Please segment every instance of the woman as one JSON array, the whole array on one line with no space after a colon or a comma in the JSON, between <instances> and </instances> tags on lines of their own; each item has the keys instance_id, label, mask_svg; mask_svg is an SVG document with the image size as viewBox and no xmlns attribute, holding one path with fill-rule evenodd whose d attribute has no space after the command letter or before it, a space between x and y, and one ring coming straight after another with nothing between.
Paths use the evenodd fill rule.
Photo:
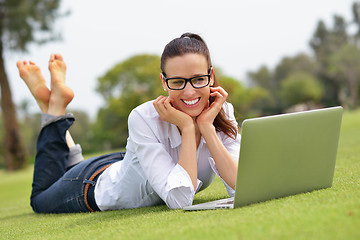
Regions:
<instances>
[{"instance_id":1,"label":"woman","mask_svg":"<svg viewBox=\"0 0 360 240\"><path fill-rule=\"evenodd\" d=\"M38 140L31 202L34 212L42 213L81 212L133 208L157 205L165 202L169 208L181 208L192 204L195 193L209 186L216 174L222 179L230 196L234 195L240 141L232 105L226 102L227 92L216 84L208 49L202 38L196 34L186 33L167 44L161 57L161 79L164 90L168 92L168 96L160 96L155 100L143 104L135 108L129 115L129 135L126 152L114 153L82 161L81 147L75 144L68 130L75 118L70 114L65 114L66 108L74 96L72 90L65 85L65 76L66 66L61 56L57 54L51 55L49 66L51 77L51 92L47 87L39 69L33 62L19 61L17 64L21 78L25 81L43 113L42 128Z\"/></svg>"}]
</instances>

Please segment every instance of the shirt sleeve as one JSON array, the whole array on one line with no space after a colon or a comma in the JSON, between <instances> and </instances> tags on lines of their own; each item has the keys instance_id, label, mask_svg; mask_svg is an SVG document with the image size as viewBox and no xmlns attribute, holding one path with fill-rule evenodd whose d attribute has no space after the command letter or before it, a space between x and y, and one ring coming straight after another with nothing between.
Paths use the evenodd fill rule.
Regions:
<instances>
[{"instance_id":1,"label":"shirt sleeve","mask_svg":"<svg viewBox=\"0 0 360 240\"><path fill-rule=\"evenodd\" d=\"M202 182L197 178L197 188L195 191L190 177L187 173L178 163L170 173L166 187L166 189L169 193L167 197L166 201L165 201L169 208L181 208L185 206L189 206L192 205L193 199L196 192L201 188Z\"/></svg>"},{"instance_id":2,"label":"shirt sleeve","mask_svg":"<svg viewBox=\"0 0 360 240\"><path fill-rule=\"evenodd\" d=\"M240 143L241 137L239 133L237 133L237 135L235 139L232 138L228 136L223 133L218 133L218 135L225 147L233 158L235 160L233 161L238 161L240 152ZM235 189L232 189L221 177L215 163L214 159L210 157L209 160L210 165L213 170L217 176L221 179L224 184L229 195L232 197L235 195ZM229 103L225 103L224 106L225 113L227 114L228 119L230 119L235 126L238 127L238 124L235 118L233 105Z\"/></svg>"},{"instance_id":3,"label":"shirt sleeve","mask_svg":"<svg viewBox=\"0 0 360 240\"><path fill-rule=\"evenodd\" d=\"M201 187L201 181L197 179L197 189L194 188L190 177L184 169L177 163L178 159L172 159L172 158L161 141L159 134L156 134L156 124L152 121L145 119L143 114L141 114L134 109L129 116L128 124L129 128L129 134L128 145L131 151L133 151L137 157L147 179L154 190L167 205L170 209L180 208L191 205L196 191Z\"/></svg>"}]
</instances>

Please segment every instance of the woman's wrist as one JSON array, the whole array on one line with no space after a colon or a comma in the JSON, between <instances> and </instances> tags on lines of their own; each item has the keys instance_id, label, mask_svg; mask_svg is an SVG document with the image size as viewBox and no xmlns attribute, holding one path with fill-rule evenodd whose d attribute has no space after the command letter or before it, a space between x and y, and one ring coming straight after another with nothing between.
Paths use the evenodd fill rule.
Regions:
<instances>
[{"instance_id":1,"label":"woman's wrist","mask_svg":"<svg viewBox=\"0 0 360 240\"><path fill-rule=\"evenodd\" d=\"M201 124L203 125L198 125L199 129L200 132L202 136L206 139L206 137L212 134L216 134L216 130L214 125L212 124Z\"/></svg>"},{"instance_id":2,"label":"woman's wrist","mask_svg":"<svg viewBox=\"0 0 360 240\"><path fill-rule=\"evenodd\" d=\"M190 124L190 122L186 124L185 124L180 127L179 128L182 134L188 134L186 133L193 134L195 133L195 125L192 121Z\"/></svg>"}]
</instances>

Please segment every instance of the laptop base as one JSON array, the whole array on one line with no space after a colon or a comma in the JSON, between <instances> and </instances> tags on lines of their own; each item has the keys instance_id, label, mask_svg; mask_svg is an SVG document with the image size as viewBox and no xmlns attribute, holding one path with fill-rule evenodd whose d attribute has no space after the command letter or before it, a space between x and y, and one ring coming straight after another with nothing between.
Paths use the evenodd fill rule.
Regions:
<instances>
[{"instance_id":1,"label":"laptop base","mask_svg":"<svg viewBox=\"0 0 360 240\"><path fill-rule=\"evenodd\" d=\"M234 197L229 198L223 199L218 200L195 205L189 206L184 207L183 210L206 210L225 209L233 209L234 207Z\"/></svg>"}]
</instances>

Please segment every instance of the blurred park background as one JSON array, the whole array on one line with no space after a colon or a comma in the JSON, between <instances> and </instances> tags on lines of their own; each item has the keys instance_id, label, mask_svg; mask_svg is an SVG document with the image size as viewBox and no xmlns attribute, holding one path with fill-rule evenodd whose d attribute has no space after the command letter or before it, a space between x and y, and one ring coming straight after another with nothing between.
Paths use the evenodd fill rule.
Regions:
<instances>
[{"instance_id":1,"label":"blurred park background","mask_svg":"<svg viewBox=\"0 0 360 240\"><path fill-rule=\"evenodd\" d=\"M47 63L50 53L58 52L63 55L68 67L67 83L75 92L75 97L68 110L73 112L77 120L70 130L75 140L80 143L85 154L121 149L125 147L127 136L127 116L133 108L164 93L159 77L160 69L160 55L166 43L185 32L199 33L209 45L218 81L229 92L229 100L234 106L239 124L246 118L341 105L348 111L356 111L359 105L360 81L360 1L341 0L295 1L278 0L266 1L255 0L248 3L233 0L217 1L150 1L140 0L118 3L114 1L28 0L5 0L0 2L1 59L0 64L1 93L0 144L0 167L11 171L23 168L34 161L36 140L40 129L40 117L35 101L18 75L15 64L17 60L32 60L40 66L44 75L48 79Z\"/></svg>"}]
</instances>

